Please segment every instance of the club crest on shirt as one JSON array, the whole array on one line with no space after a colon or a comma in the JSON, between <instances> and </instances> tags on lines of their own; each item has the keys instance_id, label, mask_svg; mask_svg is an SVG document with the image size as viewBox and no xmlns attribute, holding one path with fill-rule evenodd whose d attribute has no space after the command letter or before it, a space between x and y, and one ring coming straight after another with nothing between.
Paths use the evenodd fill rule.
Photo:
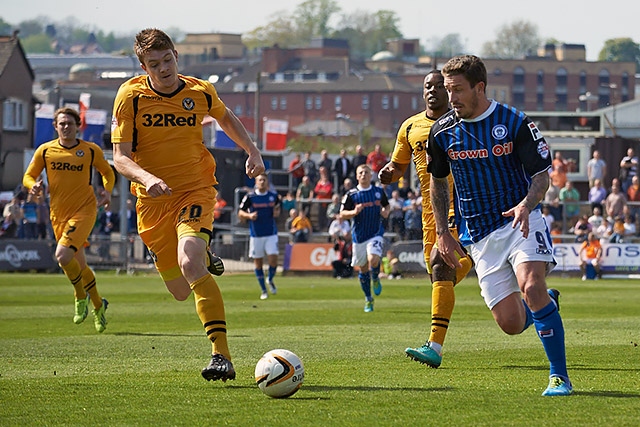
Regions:
<instances>
[{"instance_id":1,"label":"club crest on shirt","mask_svg":"<svg viewBox=\"0 0 640 427\"><path fill-rule=\"evenodd\" d=\"M182 105L185 110L190 111L195 107L195 103L193 99L191 98L184 98L182 101Z\"/></svg>"},{"instance_id":2,"label":"club crest on shirt","mask_svg":"<svg viewBox=\"0 0 640 427\"><path fill-rule=\"evenodd\" d=\"M494 126L491 131L492 137L497 140L501 140L505 138L508 134L508 132L506 126L502 124L497 124L499 125Z\"/></svg>"},{"instance_id":3,"label":"club crest on shirt","mask_svg":"<svg viewBox=\"0 0 640 427\"><path fill-rule=\"evenodd\" d=\"M75 155L78 157L84 157L85 154L83 150L79 149L77 151L76 149Z\"/></svg>"}]
</instances>

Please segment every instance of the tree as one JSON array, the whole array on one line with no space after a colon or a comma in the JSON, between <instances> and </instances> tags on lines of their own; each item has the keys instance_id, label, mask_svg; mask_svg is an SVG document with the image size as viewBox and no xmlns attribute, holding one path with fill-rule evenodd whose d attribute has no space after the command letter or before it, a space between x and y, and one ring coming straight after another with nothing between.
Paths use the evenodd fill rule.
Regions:
<instances>
[{"instance_id":1,"label":"tree","mask_svg":"<svg viewBox=\"0 0 640 427\"><path fill-rule=\"evenodd\" d=\"M328 37L332 31L329 26L329 22L333 15L339 12L340 8L335 0L307 0L296 7L293 15L294 25L297 29L297 33L302 40L308 42L313 38L318 37Z\"/></svg>"},{"instance_id":2,"label":"tree","mask_svg":"<svg viewBox=\"0 0 640 427\"><path fill-rule=\"evenodd\" d=\"M402 34L398 28L399 16L393 11L385 10L381 10L374 13L359 10L349 14L343 15L337 30L333 33L332 37L346 39L349 43L351 57L355 59L367 59L377 52L385 49L387 41L391 39L401 38Z\"/></svg>"},{"instance_id":3,"label":"tree","mask_svg":"<svg viewBox=\"0 0 640 427\"><path fill-rule=\"evenodd\" d=\"M640 73L640 45L636 43L630 38L617 38L615 39L610 39L605 41L605 45L600 52L598 58L599 61L611 61L616 62L623 61L636 62L636 71Z\"/></svg>"},{"instance_id":4,"label":"tree","mask_svg":"<svg viewBox=\"0 0 640 427\"><path fill-rule=\"evenodd\" d=\"M13 26L5 21L0 17L0 35L11 35L13 30Z\"/></svg>"},{"instance_id":5,"label":"tree","mask_svg":"<svg viewBox=\"0 0 640 427\"><path fill-rule=\"evenodd\" d=\"M523 20L520 20L500 27L496 34L496 40L492 42L487 42L483 45L482 52L482 56L495 58L510 59L520 58L535 53L540 43L540 38L538 35L538 30L536 25Z\"/></svg>"},{"instance_id":6,"label":"tree","mask_svg":"<svg viewBox=\"0 0 640 427\"><path fill-rule=\"evenodd\" d=\"M435 38L431 39L432 50L424 53L432 56L442 58L449 58L461 54L465 52L465 47L460 38L460 34L456 33L446 34L443 38Z\"/></svg>"},{"instance_id":7,"label":"tree","mask_svg":"<svg viewBox=\"0 0 640 427\"><path fill-rule=\"evenodd\" d=\"M44 33L39 34L34 34L29 36L25 38L21 38L21 42L22 46L26 53L53 53L52 43L52 39Z\"/></svg>"}]
</instances>

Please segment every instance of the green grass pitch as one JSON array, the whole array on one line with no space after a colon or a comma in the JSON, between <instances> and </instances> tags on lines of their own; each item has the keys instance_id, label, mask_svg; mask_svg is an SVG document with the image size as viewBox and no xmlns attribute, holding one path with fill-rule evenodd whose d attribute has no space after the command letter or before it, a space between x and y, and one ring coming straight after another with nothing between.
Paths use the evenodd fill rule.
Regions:
<instances>
[{"instance_id":1,"label":"green grass pitch","mask_svg":"<svg viewBox=\"0 0 640 427\"><path fill-rule=\"evenodd\" d=\"M480 296L475 277L469 277L456 287L456 306L446 341L443 365L434 370L405 358L404 348L422 345L428 333L431 288L425 277L383 281L383 294L376 298L374 313L363 313L363 297L356 279L337 280L320 276L277 276L278 294L261 302L256 278L248 274L227 274L217 279L225 299L230 346L238 379L225 383L204 381L199 372L208 363L210 348L194 309L193 296L183 302L174 301L156 274L129 276L104 272L96 274L101 294L110 300L107 330L102 334L95 333L91 314L82 325L73 325L73 290L63 274L0 274L0 426L194 426L217 425L250 426L391 426L424 425L447 426L637 426L640 420L640 282L620 279L583 282L575 278L551 276L548 284L561 290L561 313L564 320L569 371L576 390L572 397L541 397L548 380L548 368L542 347L532 327L519 336L507 336L499 330ZM270 399L259 391L253 377L255 364L263 353L276 347L294 351L305 364L305 381L300 391L289 399Z\"/></svg>"}]
</instances>

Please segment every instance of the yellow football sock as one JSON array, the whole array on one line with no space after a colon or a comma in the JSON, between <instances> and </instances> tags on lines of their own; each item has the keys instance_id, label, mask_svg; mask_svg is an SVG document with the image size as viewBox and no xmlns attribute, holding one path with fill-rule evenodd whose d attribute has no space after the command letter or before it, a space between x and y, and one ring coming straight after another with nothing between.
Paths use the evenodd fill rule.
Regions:
<instances>
[{"instance_id":1,"label":"yellow football sock","mask_svg":"<svg viewBox=\"0 0 640 427\"><path fill-rule=\"evenodd\" d=\"M196 309L198 315L203 325L208 338L212 341L212 354L219 353L231 360L227 339L227 333L223 300L218 286L212 275L208 274L190 284L190 286L194 293Z\"/></svg>"},{"instance_id":2,"label":"yellow football sock","mask_svg":"<svg viewBox=\"0 0 640 427\"><path fill-rule=\"evenodd\" d=\"M463 280L469 272L473 266L473 262L470 256L467 254L464 258L459 258L459 262L463 265L462 266L461 268L456 269L456 284Z\"/></svg>"},{"instance_id":3,"label":"yellow football sock","mask_svg":"<svg viewBox=\"0 0 640 427\"><path fill-rule=\"evenodd\" d=\"M102 305L102 299L99 293L97 288L95 276L92 270L86 265L82 272L82 279L84 286L85 291L89 294L91 301L95 309L99 309Z\"/></svg>"},{"instance_id":4,"label":"yellow football sock","mask_svg":"<svg viewBox=\"0 0 640 427\"><path fill-rule=\"evenodd\" d=\"M79 262L74 258L67 264L65 265L60 265L65 274L71 282L74 288L74 295L77 300L86 298L86 292L83 286L83 282L82 278L81 269Z\"/></svg>"},{"instance_id":5,"label":"yellow football sock","mask_svg":"<svg viewBox=\"0 0 640 427\"><path fill-rule=\"evenodd\" d=\"M431 331L429 341L434 342L438 344L443 345L452 313L454 308L455 302L454 284L450 281L435 281L432 286L432 309L431 314L432 318L431 325Z\"/></svg>"}]
</instances>

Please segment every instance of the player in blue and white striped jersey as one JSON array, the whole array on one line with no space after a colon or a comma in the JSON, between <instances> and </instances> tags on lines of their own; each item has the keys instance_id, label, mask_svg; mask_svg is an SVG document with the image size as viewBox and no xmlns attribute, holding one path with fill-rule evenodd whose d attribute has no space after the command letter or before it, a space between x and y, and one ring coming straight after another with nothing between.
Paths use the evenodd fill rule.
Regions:
<instances>
[{"instance_id":1,"label":"player in blue and white striped jersey","mask_svg":"<svg viewBox=\"0 0 640 427\"><path fill-rule=\"evenodd\" d=\"M388 217L390 211L388 199L383 189L372 184L372 170L368 165L364 164L357 167L356 171L357 187L348 191L342 201L340 215L347 220L351 220L353 246L352 267L359 267L359 280L365 296L365 312L373 312L373 297L371 293L371 284L373 281L373 291L375 295L380 295L382 288L379 277L380 266L383 250L383 235L385 230L382 219Z\"/></svg>"},{"instance_id":2,"label":"player in blue and white striped jersey","mask_svg":"<svg viewBox=\"0 0 640 427\"><path fill-rule=\"evenodd\" d=\"M558 291L547 289L545 275L555 266L550 235L540 211L540 204L549 185L550 152L547 143L535 124L522 112L486 97L487 73L483 62L472 54L451 58L443 68L442 72L452 111L441 117L432 127L427 149L430 160L428 170L432 175L431 197L436 223L438 249L446 263L453 267L461 267L456 255L464 255L459 243L450 234L448 225L449 197L448 174L453 174L461 215L467 227L459 237L475 262L481 293L495 320L506 334L519 334L534 323L550 364L550 382L543 395L569 395L573 391L567 372L563 324L557 303Z\"/></svg>"},{"instance_id":3,"label":"player in blue and white striped jersey","mask_svg":"<svg viewBox=\"0 0 640 427\"><path fill-rule=\"evenodd\" d=\"M276 273L279 252L278 247L278 233L276 219L280 214L281 204L281 198L277 192L269 190L268 178L266 174L261 174L255 178L255 187L253 191L245 195L240 204L238 215L240 219L249 221L250 234L249 257L254 259L255 274L261 288L261 299L266 299L268 296L263 267L263 259L266 254L269 267L267 281L272 294L276 294L277 290L273 280Z\"/></svg>"}]
</instances>

